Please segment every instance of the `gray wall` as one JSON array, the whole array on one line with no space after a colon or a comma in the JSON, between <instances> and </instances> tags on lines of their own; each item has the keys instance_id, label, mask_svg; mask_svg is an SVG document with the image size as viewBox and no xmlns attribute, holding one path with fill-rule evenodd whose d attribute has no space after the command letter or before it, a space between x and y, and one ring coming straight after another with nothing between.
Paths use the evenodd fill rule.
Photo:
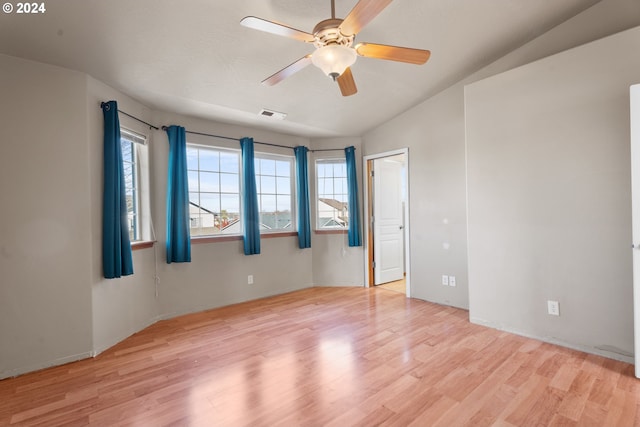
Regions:
<instances>
[{"instance_id":1,"label":"gray wall","mask_svg":"<svg viewBox=\"0 0 640 427\"><path fill-rule=\"evenodd\" d=\"M299 250L297 237L261 238L261 255L244 256L242 241L203 243L192 243L192 263L166 265L164 247L166 223L165 218L166 167L168 159L168 143L165 131L155 131L152 161L154 165L154 222L159 245L157 249L159 258L158 266L159 284L159 315L164 318L305 288L313 286L312 271L312 249ZM258 141L289 146L310 145L309 139L197 119L164 112L155 112L154 122L163 125L179 124L189 130L237 138L249 136ZM187 134L187 142L239 149L239 142ZM293 155L293 150L277 148L256 144L254 148L256 152L266 152L278 154ZM248 285L247 277L250 273L254 278L254 284Z\"/></svg>"},{"instance_id":2,"label":"gray wall","mask_svg":"<svg viewBox=\"0 0 640 427\"><path fill-rule=\"evenodd\" d=\"M0 378L85 357L92 352L91 279L91 209L89 191L88 147L86 143L86 81L84 75L55 67L0 55L0 121L2 132L0 147L0 193L2 201L0 222Z\"/></svg>"},{"instance_id":3,"label":"gray wall","mask_svg":"<svg viewBox=\"0 0 640 427\"><path fill-rule=\"evenodd\" d=\"M87 75L87 99L86 106L88 121L88 137L85 142L89 148L90 189L91 209L91 251L92 269L91 274L93 337L93 353L97 354L152 323L158 318L158 305L155 296L155 267L154 248L146 248L133 251L134 275L108 280L103 278L102 263L102 226L103 138L104 120L100 103L104 101L117 100L119 109L147 121L151 120L151 111L136 101L92 78ZM147 153L155 144L152 133L148 127L122 114L118 116L121 126L147 137ZM141 204L142 215L148 217L150 213L149 193ZM150 238L150 230L145 230L143 236ZM140 179L146 179L145 175L141 174ZM144 182L148 188L152 183Z\"/></svg>"},{"instance_id":4,"label":"gray wall","mask_svg":"<svg viewBox=\"0 0 640 427\"><path fill-rule=\"evenodd\" d=\"M464 308L468 308L467 275L464 135L463 97L458 95L460 91L456 88L441 93L364 136L363 150L364 156L409 147L410 242L411 254L410 267L412 297ZM441 275L456 276L456 287L442 286Z\"/></svg>"},{"instance_id":5,"label":"gray wall","mask_svg":"<svg viewBox=\"0 0 640 427\"><path fill-rule=\"evenodd\" d=\"M473 321L624 360L633 354L633 328L631 238L629 86L640 81L640 27L544 59L467 86L465 94L467 149L470 303L470 317ZM547 300L559 300L561 316L547 315Z\"/></svg>"},{"instance_id":6,"label":"gray wall","mask_svg":"<svg viewBox=\"0 0 640 427\"><path fill-rule=\"evenodd\" d=\"M633 0L604 0L589 9L503 57L496 60L477 72L408 111L363 135L363 155L371 155L403 147L409 147L410 192L412 295L418 298L465 308L469 307L468 295L467 240L466 236L465 133L464 90L465 85L565 50L635 26L640 25L640 2ZM439 283L442 273L457 276L457 288L446 288ZM614 328L628 328L632 321L630 317L618 316L619 323ZM563 96L571 98L575 93L556 88ZM564 344L579 345L581 341L571 339ZM629 349L631 341L619 347ZM501 327L508 328L514 326L508 323ZM445 242L450 245L448 250L443 246ZM520 117L525 122L531 117ZM580 329L580 325L574 325L574 330ZM609 314L596 313L597 317ZM623 273L629 276L630 269Z\"/></svg>"},{"instance_id":7,"label":"gray wall","mask_svg":"<svg viewBox=\"0 0 640 427\"><path fill-rule=\"evenodd\" d=\"M315 232L316 204L315 159L345 158L344 147L353 146L357 149L355 153L358 177L360 217L362 218L363 207L362 202L362 151L360 138L355 137L351 138L337 138L315 139L311 141L311 148L316 150L340 148L342 150L323 152L319 151L311 154L309 159L310 179L310 191L312 226L313 270L313 283L317 286L364 286L364 264L365 260L363 247L349 247L347 234L328 234ZM364 245L364 234L361 239Z\"/></svg>"},{"instance_id":8,"label":"gray wall","mask_svg":"<svg viewBox=\"0 0 640 427\"><path fill-rule=\"evenodd\" d=\"M194 245L191 265L164 264L163 229L166 144L165 132L151 132L122 117L123 125L150 135L151 209L159 242L156 247L134 251L135 276L112 281L102 280L100 270L101 114L96 102L116 98L124 109L159 124L181 124L189 128L235 136L253 136L259 140L308 145L312 147L358 145L361 139L310 140L150 111L138 102L80 73L0 55L0 115L4 138L0 147L0 192L3 202L0 225L0 378L88 356L101 351L157 319L309 286L316 285L361 285L364 279L364 255L361 248L344 248L343 236L313 234L313 250L298 251L295 237L264 239L261 257L240 257L241 242ZM410 148L411 200L412 295L445 304L468 307L465 226L464 85L529 62L640 24L640 3L636 0L603 0L593 7L395 119L364 135L358 157L404 147ZM612 333L615 342L598 342L628 351L628 304L625 312L615 316L619 323L605 323L606 332L620 328L624 337ZM444 288L439 284L441 274L457 275L458 288ZM614 274L617 284L628 280L630 271ZM607 318L613 305L595 313L595 318ZM564 326L577 336L581 340L580 325ZM612 268L607 257L597 260L605 271ZM247 274L254 274L256 282L251 288L246 283ZM156 272L160 279L156 300L154 276ZM614 260L615 268L626 261Z\"/></svg>"}]
</instances>

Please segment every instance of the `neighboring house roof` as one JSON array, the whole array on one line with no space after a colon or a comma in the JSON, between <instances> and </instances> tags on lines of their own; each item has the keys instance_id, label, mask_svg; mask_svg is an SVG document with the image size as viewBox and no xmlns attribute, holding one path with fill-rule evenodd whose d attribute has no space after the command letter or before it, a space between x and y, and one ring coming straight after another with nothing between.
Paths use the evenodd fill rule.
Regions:
<instances>
[{"instance_id":1,"label":"neighboring house roof","mask_svg":"<svg viewBox=\"0 0 640 427\"><path fill-rule=\"evenodd\" d=\"M226 226L221 229L221 231L227 231L231 228L236 226L237 223L239 226L240 220L239 218L235 218L237 219L232 219ZM237 226L238 230L239 232L239 228Z\"/></svg>"},{"instance_id":2,"label":"neighboring house roof","mask_svg":"<svg viewBox=\"0 0 640 427\"><path fill-rule=\"evenodd\" d=\"M334 199L323 198L319 198L320 201L326 204L335 209L340 211L345 210L348 208L348 204Z\"/></svg>"},{"instance_id":3,"label":"neighboring house roof","mask_svg":"<svg viewBox=\"0 0 640 427\"><path fill-rule=\"evenodd\" d=\"M189 201L189 204L197 208L210 214L217 215L219 215L218 214L203 207L193 202Z\"/></svg>"}]
</instances>

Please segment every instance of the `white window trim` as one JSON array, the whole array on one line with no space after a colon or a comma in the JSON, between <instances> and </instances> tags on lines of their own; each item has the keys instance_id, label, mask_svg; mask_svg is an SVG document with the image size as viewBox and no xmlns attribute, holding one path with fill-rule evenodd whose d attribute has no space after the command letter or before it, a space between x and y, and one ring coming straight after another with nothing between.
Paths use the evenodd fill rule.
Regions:
<instances>
[{"instance_id":1,"label":"white window trim","mask_svg":"<svg viewBox=\"0 0 640 427\"><path fill-rule=\"evenodd\" d=\"M287 160L290 166L290 191L291 207L290 205L291 213L291 227L288 229L259 230L261 234L279 234L284 233L297 232L297 199L296 186L295 163L295 157L287 155L262 152L254 152L254 159L258 159Z\"/></svg>"},{"instance_id":2,"label":"white window trim","mask_svg":"<svg viewBox=\"0 0 640 427\"><path fill-rule=\"evenodd\" d=\"M320 231L347 230L347 227L335 226L328 226L320 227L320 214L319 201L320 203L319 187L318 182L319 184L318 163L344 163L346 167L346 159L342 157L328 157L326 158L318 158L314 160L315 174L315 231Z\"/></svg>"},{"instance_id":3,"label":"white window trim","mask_svg":"<svg viewBox=\"0 0 640 427\"><path fill-rule=\"evenodd\" d=\"M223 152L230 152L238 154L238 180L239 190L238 194L239 198L239 213L241 226L239 233L226 233L210 234L191 236L191 240L206 239L222 239L232 237L242 237L244 233L244 227L243 214L244 208L242 195L244 190L242 176L242 161L241 150L233 148L194 143L187 141L187 148L191 147L199 149ZM198 193L200 193L200 188L198 188ZM198 163L198 171L200 171L199 167Z\"/></svg>"},{"instance_id":4,"label":"white window trim","mask_svg":"<svg viewBox=\"0 0 640 427\"><path fill-rule=\"evenodd\" d=\"M149 228L149 197L148 160L146 151L141 148L147 146L147 136L144 135L125 127L120 127L121 138L132 142L135 149L133 150L135 169L135 204L136 208L135 217L137 236L131 243L147 241L151 239Z\"/></svg>"}]
</instances>

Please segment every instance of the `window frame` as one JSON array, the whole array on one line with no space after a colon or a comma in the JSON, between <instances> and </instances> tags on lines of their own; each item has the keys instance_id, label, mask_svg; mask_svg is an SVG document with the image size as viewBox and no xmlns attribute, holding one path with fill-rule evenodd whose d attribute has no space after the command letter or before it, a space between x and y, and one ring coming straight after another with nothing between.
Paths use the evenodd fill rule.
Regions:
<instances>
[{"instance_id":1,"label":"window frame","mask_svg":"<svg viewBox=\"0 0 640 427\"><path fill-rule=\"evenodd\" d=\"M320 188L319 164L343 164L345 168L345 174L344 178L346 181L346 159L342 157L329 157L327 158L318 158L314 160L315 174L315 231L322 233L342 233L348 231L348 219L344 226L337 225L329 226L320 226L320 196L319 192ZM346 195L347 201L342 203L348 203L348 188L346 193L339 193ZM348 217L348 206L347 208L347 219ZM333 192L334 196L337 193ZM335 179L335 176L331 178Z\"/></svg>"},{"instance_id":2,"label":"window frame","mask_svg":"<svg viewBox=\"0 0 640 427\"><path fill-rule=\"evenodd\" d=\"M295 158L293 155L289 155L261 152L254 152L254 160L265 159L279 161L286 160L289 164L289 179L290 183L289 190L290 203L291 227L287 228L266 229L260 228L260 234L265 235L297 233L297 205L296 200L297 196L296 192L295 171ZM263 175L256 170L256 189L258 196L258 202L259 210L261 207L261 184L258 183L258 177ZM278 175L273 175L276 179L276 204L277 202L277 179Z\"/></svg>"},{"instance_id":3,"label":"window frame","mask_svg":"<svg viewBox=\"0 0 640 427\"><path fill-rule=\"evenodd\" d=\"M147 146L147 137L126 127L120 126L120 138L121 150L124 142L126 141L131 144L132 162L125 161L124 156L122 159L124 171L126 162L132 164L132 185L131 189L133 193L133 221L129 220L129 212L127 208L127 218L129 222L129 230L130 242L133 244L139 244L145 241L145 232L143 228L143 211L142 194L144 190L142 188L142 156L140 152L141 148ZM125 187L126 185L126 177L125 179Z\"/></svg>"},{"instance_id":4,"label":"window frame","mask_svg":"<svg viewBox=\"0 0 640 427\"><path fill-rule=\"evenodd\" d=\"M236 233L223 233L190 235L192 241L215 239L216 240L237 240L243 236L244 226L242 219L243 207L242 194L243 190L242 183L242 167L241 150L232 148L187 142L187 149L192 148L199 150L211 151L219 153L233 153L237 155L238 161L238 217L240 224L240 231ZM207 193L217 194L221 196L224 194L237 194L235 193L223 192L221 187L218 192L204 192ZM200 185L200 177L198 177L198 190L199 198L202 193ZM198 174L203 171L200 168L200 156L198 156ZM187 166L187 174L194 171ZM189 187L189 195L194 192ZM218 174L227 172L218 171L214 173ZM191 199L189 196L189 203L191 203ZM203 172L212 172L206 170ZM190 233L192 229L190 224ZM191 215L190 222L191 224Z\"/></svg>"}]
</instances>

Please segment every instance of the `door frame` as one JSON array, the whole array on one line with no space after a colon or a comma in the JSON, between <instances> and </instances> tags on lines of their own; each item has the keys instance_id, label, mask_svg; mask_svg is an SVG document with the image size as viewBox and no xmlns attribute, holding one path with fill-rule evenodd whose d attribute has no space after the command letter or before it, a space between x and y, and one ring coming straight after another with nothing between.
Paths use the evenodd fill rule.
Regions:
<instances>
[{"instance_id":1,"label":"door frame","mask_svg":"<svg viewBox=\"0 0 640 427\"><path fill-rule=\"evenodd\" d=\"M372 209L370 193L371 192L370 183L369 162L378 159L399 155L404 155L404 175L406 186L406 195L404 215L404 247L405 255L404 266L406 274L406 298L411 297L410 262L411 258L410 251L410 207L409 152L408 147L395 150L389 151L363 156L363 186L364 236L364 287L370 287L372 276L370 272L372 265L372 241L370 236L373 236L373 231L370 220L372 213Z\"/></svg>"},{"instance_id":2,"label":"door frame","mask_svg":"<svg viewBox=\"0 0 640 427\"><path fill-rule=\"evenodd\" d=\"M632 243L631 247L633 252L632 258L633 276L633 301L634 323L634 351L635 373L636 378L640 378L640 258L638 260L640 247L640 163L637 159L640 155L640 120L635 118L640 114L640 84L636 84L630 86L630 134L632 189Z\"/></svg>"}]
</instances>

